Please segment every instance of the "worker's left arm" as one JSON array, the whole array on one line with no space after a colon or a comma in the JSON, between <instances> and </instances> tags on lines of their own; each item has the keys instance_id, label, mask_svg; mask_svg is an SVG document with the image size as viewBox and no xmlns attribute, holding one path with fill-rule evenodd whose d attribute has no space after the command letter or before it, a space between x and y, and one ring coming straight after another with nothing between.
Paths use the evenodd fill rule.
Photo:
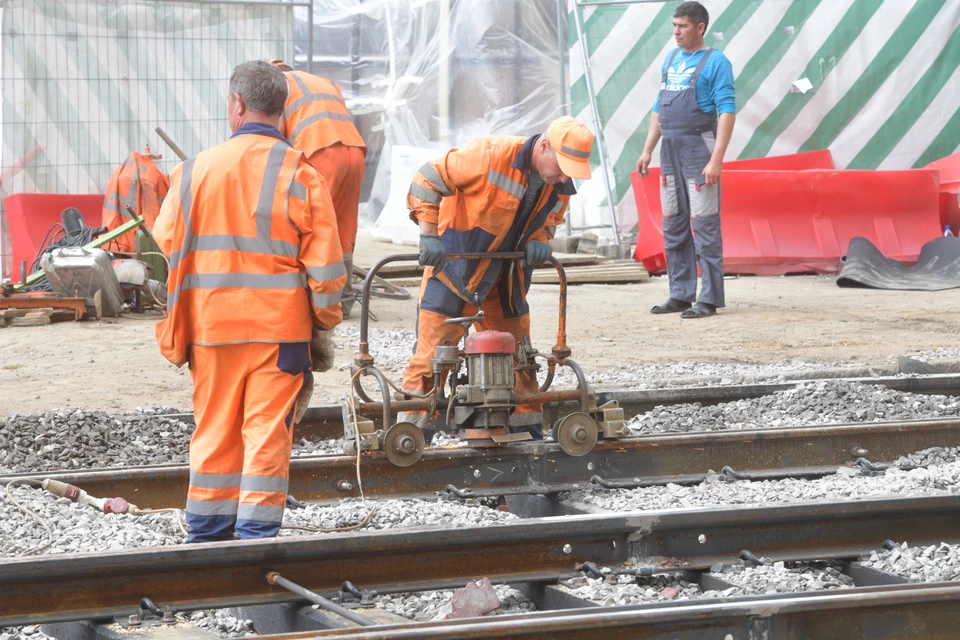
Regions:
<instances>
[{"instance_id":1,"label":"worker's left arm","mask_svg":"<svg viewBox=\"0 0 960 640\"><path fill-rule=\"evenodd\" d=\"M733 133L736 116L736 101L732 66L727 58L718 53L716 63L711 66L714 72L709 79L710 83L711 100L716 107L719 114L717 133L714 147L711 153L711 158L703 171L707 187L720 183L723 159Z\"/></svg>"},{"instance_id":2,"label":"worker's left arm","mask_svg":"<svg viewBox=\"0 0 960 640\"><path fill-rule=\"evenodd\" d=\"M331 330L343 320L340 305L340 296L347 278L340 244L335 212L326 183L316 170L304 160L300 164L294 176L294 183L298 183L304 189L291 190L288 209L290 221L301 233L298 258L305 269L314 325L321 330ZM306 200L302 200L294 193L305 195Z\"/></svg>"}]
</instances>

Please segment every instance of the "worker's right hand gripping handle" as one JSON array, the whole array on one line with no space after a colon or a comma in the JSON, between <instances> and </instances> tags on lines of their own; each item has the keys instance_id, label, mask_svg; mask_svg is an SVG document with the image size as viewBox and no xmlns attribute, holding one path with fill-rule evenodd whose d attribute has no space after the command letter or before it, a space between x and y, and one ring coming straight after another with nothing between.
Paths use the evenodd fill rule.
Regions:
<instances>
[{"instance_id":1,"label":"worker's right hand gripping handle","mask_svg":"<svg viewBox=\"0 0 960 640\"><path fill-rule=\"evenodd\" d=\"M446 256L446 251L438 234L421 234L419 244L419 264L422 266L432 266L436 272L442 271Z\"/></svg>"}]
</instances>

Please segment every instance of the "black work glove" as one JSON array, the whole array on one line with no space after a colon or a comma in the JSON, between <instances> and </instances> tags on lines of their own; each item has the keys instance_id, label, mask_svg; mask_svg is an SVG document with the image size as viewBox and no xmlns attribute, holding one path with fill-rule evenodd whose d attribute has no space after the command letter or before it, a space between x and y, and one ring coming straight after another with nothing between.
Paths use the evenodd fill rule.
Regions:
<instances>
[{"instance_id":1,"label":"black work glove","mask_svg":"<svg viewBox=\"0 0 960 640\"><path fill-rule=\"evenodd\" d=\"M421 234L419 244L419 264L422 266L433 266L436 274L442 271L445 261L446 252L438 234Z\"/></svg>"},{"instance_id":2,"label":"black work glove","mask_svg":"<svg viewBox=\"0 0 960 640\"><path fill-rule=\"evenodd\" d=\"M539 241L534 240L527 243L525 248L526 256L526 261L529 266L536 267L545 263L552 256L552 250L549 244Z\"/></svg>"}]
</instances>

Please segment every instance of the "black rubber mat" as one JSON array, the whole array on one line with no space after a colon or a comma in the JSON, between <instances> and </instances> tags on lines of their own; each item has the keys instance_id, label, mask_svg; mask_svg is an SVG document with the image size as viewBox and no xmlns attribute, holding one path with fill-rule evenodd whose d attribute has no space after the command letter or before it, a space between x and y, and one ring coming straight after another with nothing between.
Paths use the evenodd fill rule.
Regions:
<instances>
[{"instance_id":1,"label":"black rubber mat","mask_svg":"<svg viewBox=\"0 0 960 640\"><path fill-rule=\"evenodd\" d=\"M846 259L837 277L837 285L841 287L864 287L881 289L935 291L960 287L960 238L942 237L932 240L923 245L916 265L912 266L885 257L872 242L862 237L853 237L850 242Z\"/></svg>"}]
</instances>

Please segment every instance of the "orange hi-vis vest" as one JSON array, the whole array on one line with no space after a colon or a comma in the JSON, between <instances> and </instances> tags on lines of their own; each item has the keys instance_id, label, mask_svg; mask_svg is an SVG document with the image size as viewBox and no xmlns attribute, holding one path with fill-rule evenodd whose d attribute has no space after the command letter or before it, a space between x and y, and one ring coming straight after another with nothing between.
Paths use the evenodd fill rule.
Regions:
<instances>
[{"instance_id":1,"label":"orange hi-vis vest","mask_svg":"<svg viewBox=\"0 0 960 640\"><path fill-rule=\"evenodd\" d=\"M503 252L520 250L531 240L547 242L554 237L556 227L564 221L564 213L575 190L572 182L543 186L532 213L526 221L517 220L518 209L527 190L533 146L539 137L491 136L475 139L462 148L452 149L438 159L424 164L414 176L407 199L411 220L437 223L440 237L447 252ZM462 299L473 304L484 299L495 281L502 265L501 260L447 260L442 273L436 276ZM517 284L526 290L529 273L516 273Z\"/></svg>"},{"instance_id":2,"label":"orange hi-vis vest","mask_svg":"<svg viewBox=\"0 0 960 640\"><path fill-rule=\"evenodd\" d=\"M169 317L157 324L157 337L163 356L180 367L189 357L189 346L195 344L206 346L250 342L279 343L309 341L314 325L329 330L341 322L340 297L346 278L333 206L323 178L284 140L267 135L244 133L183 162L173 171L171 189L153 231L160 248L170 259L167 306Z\"/></svg>"},{"instance_id":3,"label":"orange hi-vis vest","mask_svg":"<svg viewBox=\"0 0 960 640\"><path fill-rule=\"evenodd\" d=\"M137 215L144 217L144 226L149 230L153 229L163 201L167 194L170 186L170 180L154 163L150 157L133 151L122 165L116 169L110 177L105 195L101 225L112 230L133 219L124 206L128 205ZM134 231L130 231L110 243L106 248L123 252L134 252Z\"/></svg>"},{"instance_id":4,"label":"orange hi-vis vest","mask_svg":"<svg viewBox=\"0 0 960 640\"><path fill-rule=\"evenodd\" d=\"M318 150L340 143L346 146L355 146L366 150L365 144L353 122L338 86L330 81L302 71L284 72L287 77L289 92L283 116L285 131L288 141L296 148L302 151L309 157Z\"/></svg>"}]
</instances>

